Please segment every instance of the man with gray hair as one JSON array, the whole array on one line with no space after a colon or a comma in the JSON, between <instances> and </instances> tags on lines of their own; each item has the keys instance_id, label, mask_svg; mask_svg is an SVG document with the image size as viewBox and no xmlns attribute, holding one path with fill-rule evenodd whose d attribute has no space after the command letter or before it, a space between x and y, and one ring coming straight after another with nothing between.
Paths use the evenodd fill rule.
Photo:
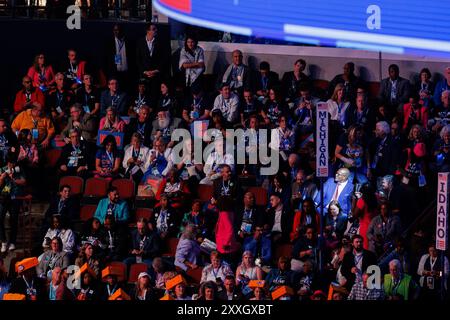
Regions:
<instances>
[{"instance_id":1,"label":"man with gray hair","mask_svg":"<svg viewBox=\"0 0 450 320\"><path fill-rule=\"evenodd\" d=\"M70 143L69 133L73 129L77 129L81 135L81 139L91 143L95 143L97 135L97 129L95 119L89 114L85 113L80 103L76 103L70 107L70 116L67 124L65 128L61 133L62 136L67 144Z\"/></svg>"},{"instance_id":2,"label":"man with gray hair","mask_svg":"<svg viewBox=\"0 0 450 320\"><path fill-rule=\"evenodd\" d=\"M171 148L174 143L171 139L171 136L174 130L180 127L181 119L175 117L171 118L169 111L159 111L157 114L157 119L152 122L152 131L151 135L153 144L158 138L162 138L165 143Z\"/></svg>"},{"instance_id":3,"label":"man with gray hair","mask_svg":"<svg viewBox=\"0 0 450 320\"><path fill-rule=\"evenodd\" d=\"M419 291L418 286L411 276L403 272L401 263L397 258L389 262L389 274L384 275L384 289L387 300L414 300L418 298Z\"/></svg>"},{"instance_id":4,"label":"man with gray hair","mask_svg":"<svg viewBox=\"0 0 450 320\"><path fill-rule=\"evenodd\" d=\"M381 176L389 175L389 174L393 175L397 169L399 162L400 156L399 152L400 148L396 140L394 140L390 133L390 125L385 121L381 121L376 124L376 130L375 134L376 136L369 146L369 152L370 166L368 169L368 175L369 179L375 178Z\"/></svg>"}]
</instances>

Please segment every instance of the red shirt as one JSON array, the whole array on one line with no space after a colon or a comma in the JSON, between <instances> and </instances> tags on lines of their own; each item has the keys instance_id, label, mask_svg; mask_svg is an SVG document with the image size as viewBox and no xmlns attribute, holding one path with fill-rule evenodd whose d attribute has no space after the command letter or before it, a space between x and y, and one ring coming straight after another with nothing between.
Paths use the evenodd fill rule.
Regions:
<instances>
[{"instance_id":1,"label":"red shirt","mask_svg":"<svg viewBox=\"0 0 450 320\"><path fill-rule=\"evenodd\" d=\"M25 110L27 104L32 104L36 102L42 105L43 107L45 104L45 99L44 95L40 89L36 88L32 88L30 94L26 94L24 89L21 90L17 92L15 99L14 106L14 112L18 113Z\"/></svg>"},{"instance_id":2,"label":"red shirt","mask_svg":"<svg viewBox=\"0 0 450 320\"><path fill-rule=\"evenodd\" d=\"M37 88L42 84L46 86L47 87L53 84L54 82L54 72L51 66L46 66L43 73L44 79L41 79L44 81L40 81L40 72L36 70L34 66L30 67L27 74L32 80L33 86Z\"/></svg>"}]
</instances>

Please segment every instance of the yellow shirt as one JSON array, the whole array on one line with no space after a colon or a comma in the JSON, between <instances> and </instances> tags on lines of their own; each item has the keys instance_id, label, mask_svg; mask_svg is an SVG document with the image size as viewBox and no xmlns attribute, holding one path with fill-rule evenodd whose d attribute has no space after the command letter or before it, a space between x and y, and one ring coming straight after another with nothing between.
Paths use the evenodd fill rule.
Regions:
<instances>
[{"instance_id":1,"label":"yellow shirt","mask_svg":"<svg viewBox=\"0 0 450 320\"><path fill-rule=\"evenodd\" d=\"M37 125L38 133L38 142L42 142L47 136L50 140L54 136L55 130L52 122L49 118L40 116L34 119L31 114L31 108L20 113L14 120L11 126L13 132L19 131L25 129L33 130ZM37 122L35 127L35 121Z\"/></svg>"}]
</instances>

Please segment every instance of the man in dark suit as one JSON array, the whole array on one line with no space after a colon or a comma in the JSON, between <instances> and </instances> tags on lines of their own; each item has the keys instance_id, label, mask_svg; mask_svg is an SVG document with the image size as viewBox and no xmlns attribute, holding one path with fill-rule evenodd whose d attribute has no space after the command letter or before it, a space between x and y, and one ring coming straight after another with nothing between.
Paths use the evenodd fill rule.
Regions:
<instances>
[{"instance_id":1,"label":"man in dark suit","mask_svg":"<svg viewBox=\"0 0 450 320\"><path fill-rule=\"evenodd\" d=\"M263 215L260 208L255 205L255 195L251 192L245 192L243 199L243 203L239 205L235 216L236 228L239 238L243 240L245 238L252 235L252 230L254 230L256 226L262 225L263 221Z\"/></svg>"},{"instance_id":2,"label":"man in dark suit","mask_svg":"<svg viewBox=\"0 0 450 320\"><path fill-rule=\"evenodd\" d=\"M124 91L128 92L133 82L130 76L132 69L132 64L134 61L133 57L135 57L134 47L124 35L122 25L116 23L113 27L113 37L108 39L107 43L105 44L104 61L105 65L104 69L107 78L115 77L123 87Z\"/></svg>"},{"instance_id":3,"label":"man in dark suit","mask_svg":"<svg viewBox=\"0 0 450 320\"><path fill-rule=\"evenodd\" d=\"M120 90L119 85L119 81L115 78L110 78L108 82L108 89L104 90L101 94L100 105L100 116L103 117L106 115L106 111L108 107L113 107L116 111L118 115L127 115L128 107L127 105L128 97L126 93Z\"/></svg>"},{"instance_id":4,"label":"man in dark suit","mask_svg":"<svg viewBox=\"0 0 450 320\"><path fill-rule=\"evenodd\" d=\"M215 180L213 184L214 189L213 194L213 199L218 200L220 196L230 196L235 202L239 197L239 189L238 185L236 181L232 176L232 171L230 166L226 164L223 164L220 173L221 173L221 177Z\"/></svg>"},{"instance_id":5,"label":"man in dark suit","mask_svg":"<svg viewBox=\"0 0 450 320\"><path fill-rule=\"evenodd\" d=\"M331 81L329 85L328 92L328 97L331 97L337 84L344 84L344 99L353 103L356 97L356 92L358 87L365 87L364 82L358 77L354 74L355 66L353 62L347 62L343 68L343 74L336 75Z\"/></svg>"},{"instance_id":6,"label":"man in dark suit","mask_svg":"<svg viewBox=\"0 0 450 320\"><path fill-rule=\"evenodd\" d=\"M45 231L47 230L50 225L51 221L53 215L60 215L64 222L70 224L77 217L79 210L78 201L74 201L74 200L71 196L71 187L68 185L61 185L59 189L59 194L52 199L50 203L49 207L45 214L45 220L44 224L46 224Z\"/></svg>"},{"instance_id":7,"label":"man in dark suit","mask_svg":"<svg viewBox=\"0 0 450 320\"><path fill-rule=\"evenodd\" d=\"M336 173L335 178L330 178L325 182L324 187L324 194L323 205L327 208L331 201L336 201L340 204L343 215L347 216L351 210L351 198L354 187L353 183L349 179L350 171L346 168L340 168ZM317 192L314 200L319 207L320 203L320 192Z\"/></svg>"},{"instance_id":8,"label":"man in dark suit","mask_svg":"<svg viewBox=\"0 0 450 320\"><path fill-rule=\"evenodd\" d=\"M389 66L389 77L382 80L380 84L379 99L382 104L384 104L387 110L391 118L398 112L402 112L403 104L409 102L410 92L410 82L406 79L399 76L399 68L397 64L393 64Z\"/></svg>"},{"instance_id":9,"label":"man in dark suit","mask_svg":"<svg viewBox=\"0 0 450 320\"><path fill-rule=\"evenodd\" d=\"M357 278L362 276L362 274L366 272L368 267L372 265L377 265L377 260L375 255L373 252L363 249L363 237L360 235L353 235L352 242L353 250L345 254L343 260L341 267L341 273L347 280L345 287L350 291Z\"/></svg>"},{"instance_id":10,"label":"man in dark suit","mask_svg":"<svg viewBox=\"0 0 450 320\"><path fill-rule=\"evenodd\" d=\"M293 217L289 210L284 206L279 193L273 193L270 197L270 208L266 213L264 229L271 234L272 240L273 243L282 242L288 242L292 224Z\"/></svg>"},{"instance_id":11,"label":"man in dark suit","mask_svg":"<svg viewBox=\"0 0 450 320\"><path fill-rule=\"evenodd\" d=\"M388 175L393 175L397 169L400 158L400 147L390 133L390 127L388 123L384 121L381 121L376 124L376 137L369 146L369 156L371 164L369 170L369 176L374 177L378 177Z\"/></svg>"},{"instance_id":12,"label":"man in dark suit","mask_svg":"<svg viewBox=\"0 0 450 320\"><path fill-rule=\"evenodd\" d=\"M228 84L231 90L232 91L240 96L245 88L251 87L251 76L249 67L243 63L243 53L239 50L234 50L232 54L232 62L227 68L221 80L221 84Z\"/></svg>"},{"instance_id":13,"label":"man in dark suit","mask_svg":"<svg viewBox=\"0 0 450 320\"><path fill-rule=\"evenodd\" d=\"M224 284L224 290L221 290L218 296L219 300L228 301L239 301L243 299L242 293L240 291L235 285L236 281L234 276L232 275L228 275L225 277Z\"/></svg>"},{"instance_id":14,"label":"man in dark suit","mask_svg":"<svg viewBox=\"0 0 450 320\"><path fill-rule=\"evenodd\" d=\"M263 60L260 64L259 72L255 75L255 79L253 82L254 87L253 92L256 92L257 96L267 97L270 89L279 84L279 75L276 73L270 70L270 64Z\"/></svg>"},{"instance_id":15,"label":"man in dark suit","mask_svg":"<svg viewBox=\"0 0 450 320\"><path fill-rule=\"evenodd\" d=\"M165 75L167 67L167 59L169 55L165 55L163 46L157 34L157 25L150 23L146 25L146 36L138 40L136 50L136 63L137 65L139 78L143 78L147 80L150 95L156 99L160 94L160 84Z\"/></svg>"},{"instance_id":16,"label":"man in dark suit","mask_svg":"<svg viewBox=\"0 0 450 320\"><path fill-rule=\"evenodd\" d=\"M151 143L152 123L149 118L150 114L150 109L148 105L143 105L139 111L138 117L130 119L130 123L127 125L125 135L124 143L127 145L131 142L132 135L137 132L141 135L142 139L143 145L147 147L151 147Z\"/></svg>"}]
</instances>

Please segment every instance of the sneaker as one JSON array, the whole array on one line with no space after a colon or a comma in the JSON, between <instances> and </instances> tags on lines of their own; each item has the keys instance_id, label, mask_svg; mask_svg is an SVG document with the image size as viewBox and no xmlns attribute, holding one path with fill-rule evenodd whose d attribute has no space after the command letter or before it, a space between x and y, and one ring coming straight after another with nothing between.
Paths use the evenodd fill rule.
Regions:
<instances>
[{"instance_id":1,"label":"sneaker","mask_svg":"<svg viewBox=\"0 0 450 320\"><path fill-rule=\"evenodd\" d=\"M1 253L5 253L7 250L7 243L2 243L1 246Z\"/></svg>"},{"instance_id":2,"label":"sneaker","mask_svg":"<svg viewBox=\"0 0 450 320\"><path fill-rule=\"evenodd\" d=\"M12 251L16 249L15 244L11 243L9 246L8 251Z\"/></svg>"}]
</instances>

